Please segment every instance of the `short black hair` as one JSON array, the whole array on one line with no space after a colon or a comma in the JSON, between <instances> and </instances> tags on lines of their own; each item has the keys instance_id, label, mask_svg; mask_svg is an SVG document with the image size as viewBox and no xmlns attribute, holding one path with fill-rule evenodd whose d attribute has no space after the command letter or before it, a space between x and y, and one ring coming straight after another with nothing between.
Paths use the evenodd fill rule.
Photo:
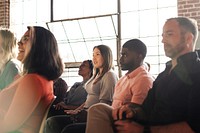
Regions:
<instances>
[{"instance_id":1,"label":"short black hair","mask_svg":"<svg viewBox=\"0 0 200 133\"><path fill-rule=\"evenodd\" d=\"M92 72L93 70L93 65L92 60L87 60L89 64L89 66L91 70Z\"/></svg>"},{"instance_id":2,"label":"short black hair","mask_svg":"<svg viewBox=\"0 0 200 133\"><path fill-rule=\"evenodd\" d=\"M123 48L126 48L131 51L137 52L137 53L142 55L143 56L143 60L146 56L147 50L146 46L141 40L137 39L133 39L129 40L126 42L125 43L123 46Z\"/></svg>"},{"instance_id":3,"label":"short black hair","mask_svg":"<svg viewBox=\"0 0 200 133\"><path fill-rule=\"evenodd\" d=\"M94 76L93 75L93 70L94 66L93 65L92 60L87 60L89 64L89 67L91 71L91 73L90 77Z\"/></svg>"}]
</instances>

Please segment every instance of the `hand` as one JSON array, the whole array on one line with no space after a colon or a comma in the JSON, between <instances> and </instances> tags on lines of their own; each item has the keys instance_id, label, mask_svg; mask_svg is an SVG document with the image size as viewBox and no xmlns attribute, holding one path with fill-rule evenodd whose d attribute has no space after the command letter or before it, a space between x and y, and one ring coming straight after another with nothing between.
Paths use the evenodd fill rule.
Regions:
<instances>
[{"instance_id":1,"label":"hand","mask_svg":"<svg viewBox=\"0 0 200 133\"><path fill-rule=\"evenodd\" d=\"M127 120L117 120L119 121L115 121L114 126L115 124L115 128L117 132L118 133L143 133L144 129L145 128L141 125L135 122Z\"/></svg>"},{"instance_id":2,"label":"hand","mask_svg":"<svg viewBox=\"0 0 200 133\"><path fill-rule=\"evenodd\" d=\"M65 113L69 115L73 115L77 114L82 110L78 110L77 109L73 110L64 110Z\"/></svg>"},{"instance_id":3,"label":"hand","mask_svg":"<svg viewBox=\"0 0 200 133\"><path fill-rule=\"evenodd\" d=\"M121 107L114 109L113 108L112 115L114 120L122 120L124 116L123 116L125 113L125 117L128 118L126 119L133 118L135 114L131 108L130 108L128 104L124 105L121 106Z\"/></svg>"},{"instance_id":4,"label":"hand","mask_svg":"<svg viewBox=\"0 0 200 133\"><path fill-rule=\"evenodd\" d=\"M61 102L57 104L53 107L57 110L64 109L65 103L63 102Z\"/></svg>"}]
</instances>

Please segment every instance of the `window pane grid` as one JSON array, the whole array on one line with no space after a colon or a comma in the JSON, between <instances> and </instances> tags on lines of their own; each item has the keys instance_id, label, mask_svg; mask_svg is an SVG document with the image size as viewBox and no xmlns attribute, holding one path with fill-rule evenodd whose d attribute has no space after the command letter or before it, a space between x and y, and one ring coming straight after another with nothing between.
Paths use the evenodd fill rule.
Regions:
<instances>
[{"instance_id":1,"label":"window pane grid","mask_svg":"<svg viewBox=\"0 0 200 133\"><path fill-rule=\"evenodd\" d=\"M100 44L104 44L110 46L112 49L114 57L116 69L117 71L117 54L116 49L117 29L117 15L113 15L102 17L97 17L81 20L77 19L77 20L66 21L50 22L50 1L48 0L10 0L11 20L10 24L12 25L9 27L15 31L19 39L27 28L27 26L32 25L42 26L46 28L48 27L54 34L58 42L60 54L65 62L81 62L86 59L91 59L93 47ZM166 19L170 17L177 16L177 1L171 0L125 0L121 0L121 33L122 37L121 40L122 44L129 39L138 38L142 40L147 46L147 56L145 61L151 64L151 73L156 76L165 68L165 64L169 59L165 56L163 46L161 42L162 27ZM54 0L54 20L58 20L76 18L109 14L117 14L117 1L115 0L66 0ZM77 74L79 69L66 68L63 76L71 85L75 79L80 80ZM82 48L82 57L78 51L76 50Z\"/></svg>"}]
</instances>

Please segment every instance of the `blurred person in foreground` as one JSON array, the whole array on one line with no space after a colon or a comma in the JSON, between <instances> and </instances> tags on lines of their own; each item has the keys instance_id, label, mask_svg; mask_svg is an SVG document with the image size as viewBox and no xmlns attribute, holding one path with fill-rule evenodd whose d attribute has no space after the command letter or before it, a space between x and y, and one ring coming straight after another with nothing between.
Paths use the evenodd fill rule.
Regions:
<instances>
[{"instance_id":1,"label":"blurred person in foreground","mask_svg":"<svg viewBox=\"0 0 200 133\"><path fill-rule=\"evenodd\" d=\"M36 133L40 132L39 131L40 125L47 108L50 104L54 98L53 91L53 80L57 79L62 74L63 70L63 64L59 54L58 49L57 42L53 34L48 30L42 27L32 26L34 27L28 27L28 29L23 36L23 43L27 43L26 44L24 59L22 60L23 66L23 75L12 83L6 88L0 92L0 130L2 133L7 132Z\"/></svg>"},{"instance_id":2,"label":"blurred person in foreground","mask_svg":"<svg viewBox=\"0 0 200 133\"><path fill-rule=\"evenodd\" d=\"M60 77L58 79L54 80L53 90L54 94L56 97L55 101L54 99L54 104L59 103L57 102L63 101L64 98L68 89L68 86L66 82ZM25 43L27 39L27 36L23 36L17 44L18 44L18 52L19 50L17 58L19 61L23 62L23 61L25 55L25 51L27 44ZM18 74L15 78L16 79L20 77L21 75L22 74ZM23 65L23 63L22 63L22 67Z\"/></svg>"},{"instance_id":3,"label":"blurred person in foreground","mask_svg":"<svg viewBox=\"0 0 200 133\"><path fill-rule=\"evenodd\" d=\"M17 52L17 46L16 42L17 42L16 38L13 32L6 28L0 28L0 90L1 90L8 86L8 85L14 81L15 77L15 76L19 74L21 69L20 68L21 66L19 60L18 62L16 58Z\"/></svg>"}]
</instances>

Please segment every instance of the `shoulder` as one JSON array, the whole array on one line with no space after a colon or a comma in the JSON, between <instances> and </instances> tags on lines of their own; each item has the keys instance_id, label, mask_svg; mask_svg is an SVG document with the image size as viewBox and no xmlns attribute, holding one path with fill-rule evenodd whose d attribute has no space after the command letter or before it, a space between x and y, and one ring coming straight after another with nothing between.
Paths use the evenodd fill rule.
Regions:
<instances>
[{"instance_id":1,"label":"shoulder","mask_svg":"<svg viewBox=\"0 0 200 133\"><path fill-rule=\"evenodd\" d=\"M25 90L30 92L31 93L38 93L39 95L39 91L41 95L42 94L46 93L50 91L53 92L53 82L51 79L50 81L48 80L44 77L38 74L27 74L23 76L19 84L19 87L17 88L21 88L24 92Z\"/></svg>"},{"instance_id":2,"label":"shoulder","mask_svg":"<svg viewBox=\"0 0 200 133\"><path fill-rule=\"evenodd\" d=\"M82 82L76 82L71 86L71 90L73 88L77 88L81 83Z\"/></svg>"},{"instance_id":3,"label":"shoulder","mask_svg":"<svg viewBox=\"0 0 200 133\"><path fill-rule=\"evenodd\" d=\"M118 77L116 73L112 70L109 70L109 71L105 73L103 77L106 78L111 78L111 77L119 79L118 78Z\"/></svg>"},{"instance_id":4,"label":"shoulder","mask_svg":"<svg viewBox=\"0 0 200 133\"><path fill-rule=\"evenodd\" d=\"M147 84L147 82L152 83L153 83L153 82L155 79L149 72L143 71L138 79L139 80L142 82L146 82Z\"/></svg>"},{"instance_id":5,"label":"shoulder","mask_svg":"<svg viewBox=\"0 0 200 133\"><path fill-rule=\"evenodd\" d=\"M6 65L2 73L3 76L4 74L4 77L7 81L8 77L11 81L12 78L12 81L14 77L21 72L20 69L20 68L19 64L15 63L11 60L7 63L6 64Z\"/></svg>"},{"instance_id":6,"label":"shoulder","mask_svg":"<svg viewBox=\"0 0 200 133\"><path fill-rule=\"evenodd\" d=\"M61 86L59 87L63 88L67 87L68 89L68 86L66 82L66 81L61 78L58 78L54 83L55 86Z\"/></svg>"},{"instance_id":7,"label":"shoulder","mask_svg":"<svg viewBox=\"0 0 200 133\"><path fill-rule=\"evenodd\" d=\"M73 84L73 86L76 85L74 86L79 85L83 82L76 82Z\"/></svg>"},{"instance_id":8,"label":"shoulder","mask_svg":"<svg viewBox=\"0 0 200 133\"><path fill-rule=\"evenodd\" d=\"M154 80L154 79L153 75L149 74L151 73L149 72L148 71L144 65L141 66L134 71L132 72L134 73L130 74L130 77L134 78L134 80L139 80L141 83L141 81L144 82L153 82Z\"/></svg>"},{"instance_id":9,"label":"shoulder","mask_svg":"<svg viewBox=\"0 0 200 133\"><path fill-rule=\"evenodd\" d=\"M12 71L20 71L20 70L21 66L20 68L21 64L19 61L18 61L14 59L10 60L6 65L6 68Z\"/></svg>"},{"instance_id":10,"label":"shoulder","mask_svg":"<svg viewBox=\"0 0 200 133\"><path fill-rule=\"evenodd\" d=\"M139 71L141 72L138 72L142 74L142 76L153 78L152 74L148 71L148 67L147 69L145 65L143 65L139 67Z\"/></svg>"},{"instance_id":11,"label":"shoulder","mask_svg":"<svg viewBox=\"0 0 200 133\"><path fill-rule=\"evenodd\" d=\"M14 59L10 60L7 64L8 66L13 67L20 67L21 64L20 61L16 60L17 59Z\"/></svg>"},{"instance_id":12,"label":"shoulder","mask_svg":"<svg viewBox=\"0 0 200 133\"><path fill-rule=\"evenodd\" d=\"M108 82L106 81L113 82L117 82L118 81L118 77L116 73L112 70L108 70L110 71L106 72L102 78L102 80Z\"/></svg>"},{"instance_id":13,"label":"shoulder","mask_svg":"<svg viewBox=\"0 0 200 133\"><path fill-rule=\"evenodd\" d=\"M28 78L39 79L46 79L46 78L36 73L32 73L24 75L24 78Z\"/></svg>"},{"instance_id":14,"label":"shoulder","mask_svg":"<svg viewBox=\"0 0 200 133\"><path fill-rule=\"evenodd\" d=\"M36 83L35 85L38 85L36 84L41 83L48 82L48 80L44 77L38 74L26 74L22 80L22 82L33 83L31 84Z\"/></svg>"}]
</instances>

